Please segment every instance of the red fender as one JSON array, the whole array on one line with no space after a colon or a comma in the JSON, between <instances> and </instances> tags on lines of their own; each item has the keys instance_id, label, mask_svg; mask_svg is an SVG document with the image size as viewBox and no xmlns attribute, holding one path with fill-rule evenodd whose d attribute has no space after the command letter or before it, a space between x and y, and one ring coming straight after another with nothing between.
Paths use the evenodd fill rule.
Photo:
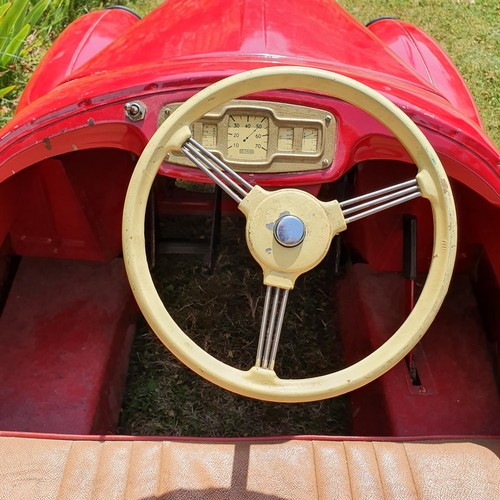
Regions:
<instances>
[{"instance_id":1,"label":"red fender","mask_svg":"<svg viewBox=\"0 0 500 500\"><path fill-rule=\"evenodd\" d=\"M107 47L122 34L138 21L137 17L129 11L118 9L111 9L92 12L81 17L68 26L48 51L32 76L20 99L17 109L19 111L35 100L49 92L57 86L85 63L91 59L99 52Z\"/></svg>"},{"instance_id":2,"label":"red fender","mask_svg":"<svg viewBox=\"0 0 500 500\"><path fill-rule=\"evenodd\" d=\"M448 56L434 39L417 27L409 23L395 19L380 19L369 25L368 29L373 33L391 49L423 78L427 81L459 111L482 128L483 128L479 113L472 96L457 68Z\"/></svg>"}]
</instances>

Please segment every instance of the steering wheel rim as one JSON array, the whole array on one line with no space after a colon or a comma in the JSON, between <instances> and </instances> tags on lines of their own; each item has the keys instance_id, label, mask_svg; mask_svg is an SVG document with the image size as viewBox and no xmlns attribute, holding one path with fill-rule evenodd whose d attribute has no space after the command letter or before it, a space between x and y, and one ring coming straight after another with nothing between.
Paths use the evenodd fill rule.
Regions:
<instances>
[{"instance_id":1,"label":"steering wheel rim","mask_svg":"<svg viewBox=\"0 0 500 500\"><path fill-rule=\"evenodd\" d=\"M253 70L226 78L202 90L179 107L158 129L145 148L133 173L125 199L122 230L124 261L133 293L144 316L155 333L174 355L199 375L226 389L248 397L275 402L307 402L334 397L363 386L386 372L404 357L422 337L435 317L445 297L452 275L457 241L455 208L448 179L437 155L421 131L400 109L376 91L350 78L318 69L298 67L271 67ZM382 345L365 358L341 370L326 375L304 379L280 379L273 370L255 367L245 371L230 366L208 354L185 334L170 316L158 294L149 271L145 248L144 221L148 195L157 172L167 154L180 148L190 136L189 126L217 106L242 96L279 88L292 88L322 93L348 102L369 113L390 130L412 157L418 169L417 179L421 194L431 202L434 227L433 257L424 287L414 309L394 334Z\"/></svg>"}]
</instances>

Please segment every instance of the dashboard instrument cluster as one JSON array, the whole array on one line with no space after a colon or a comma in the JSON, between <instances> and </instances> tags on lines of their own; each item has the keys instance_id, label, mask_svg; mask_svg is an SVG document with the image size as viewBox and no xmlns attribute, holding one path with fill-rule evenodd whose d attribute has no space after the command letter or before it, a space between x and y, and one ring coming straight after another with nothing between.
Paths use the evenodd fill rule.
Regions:
<instances>
[{"instance_id":1,"label":"dashboard instrument cluster","mask_svg":"<svg viewBox=\"0 0 500 500\"><path fill-rule=\"evenodd\" d=\"M233 100L221 107L214 109L192 125L191 129L194 139L238 172L286 173L316 170L326 168L332 164L334 158L336 134L336 121L330 113L323 110L296 105L254 100ZM179 165L193 166L190 160L181 153L170 153L168 162ZM166 105L160 112L159 125L163 122L181 103Z\"/></svg>"}]
</instances>

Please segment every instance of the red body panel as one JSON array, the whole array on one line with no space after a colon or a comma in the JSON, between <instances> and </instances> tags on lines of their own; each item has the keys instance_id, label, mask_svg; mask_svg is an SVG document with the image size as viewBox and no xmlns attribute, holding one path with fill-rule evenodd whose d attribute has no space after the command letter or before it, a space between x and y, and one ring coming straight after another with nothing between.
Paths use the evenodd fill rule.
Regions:
<instances>
[{"instance_id":1,"label":"red body panel","mask_svg":"<svg viewBox=\"0 0 500 500\"><path fill-rule=\"evenodd\" d=\"M14 119L0 131L0 270L7 255L27 256L12 288L30 296L20 310L10 295L1 324L4 349L23 349L25 336L42 347L26 349L28 363L46 360L39 365L49 372L53 346L62 334L68 362L60 365L66 379L62 386L72 404L85 392L88 406L65 413L65 422L57 422L58 401L48 401L56 410L51 432L102 432L114 425L118 404L107 402L106 379L122 384L130 332L128 288L120 277L111 277L109 285L116 294L112 300L99 294L108 285L107 274L121 253L121 217L126 188L137 159L158 127L159 112L168 103L184 101L202 88L226 76L262 66L298 65L329 70L355 79L382 93L409 115L435 147L452 182L457 203L460 237L456 270L475 288L453 295L453 305L464 303L471 312L463 338L453 338L456 312L447 308L438 324L439 336L423 343L416 354L431 350L422 366L422 376L437 370L432 383L438 389L428 399L411 391L403 364L353 397L356 432L400 435L421 434L497 434L494 370L487 358L500 342L499 296L500 256L497 231L491 230L500 224L500 154L483 129L476 106L458 71L434 40L413 25L389 19L364 27L332 0L192 0L170 0L142 20L123 10L99 11L84 16L68 27L45 57L24 92ZM319 108L331 113L337 124L335 159L326 169L307 172L245 175L251 184L274 187L296 186L318 195L335 192L338 184L348 184L350 170L357 178L350 186L353 196L406 180L416 173L414 163L391 133L365 112L336 99L294 90L280 89L248 97ZM401 210L356 222L343 241L351 256L364 262L382 289L391 287L391 296L380 306L366 290L366 276L356 270L347 275L341 298L341 314L345 329L348 362L382 339L380 312L390 319L406 307L392 284L400 279L385 273L401 271ZM417 268L425 273L432 258L433 223L426 200L415 200L404 207L419 220ZM156 198L158 214L204 212L213 206L196 196ZM6 380L20 392L26 387L33 401L44 404L46 396L32 380L29 365L24 377L14 378L15 358L4 366ZM196 169L164 163L159 172L163 176L207 183L205 175ZM68 279L84 280L99 263L53 264L48 258L103 261L102 273L84 287L68 287ZM147 110L143 120L131 121L123 108L129 101L141 101ZM89 366L88 384L83 389L72 370L73 359ZM12 418L21 418L29 404L12 391L0 398L11 398L18 410ZM86 301L87 318L77 317L81 329L71 323L80 299ZM0 413L0 427L35 430L33 425L19 425ZM449 399L473 393L476 383L482 386L468 401L451 408ZM37 294L48 295L39 303L30 290L30 278L37 280ZM48 286L41 284L44 272L31 257L42 257ZM461 343L455 358L445 358L454 347L449 338ZM221 206L225 212L236 212L235 204L224 199ZM349 315L357 300L361 313L354 319ZM54 315L47 324L38 320L48 310ZM97 346L89 345L88 330L97 336ZM57 387L59 374L54 367L50 380ZM456 373L460 388L453 387L450 372ZM36 316L23 324L23 310ZM441 415L454 415L449 429ZM112 362L116 361L119 373L112 374ZM381 412L373 419L370 408ZM425 418L434 410L437 418ZM113 388L112 399L121 392Z\"/></svg>"},{"instance_id":2,"label":"red body panel","mask_svg":"<svg viewBox=\"0 0 500 500\"><path fill-rule=\"evenodd\" d=\"M65 80L82 65L91 59L99 52L109 46L117 37L125 32L137 21L137 17L125 10L104 10L90 13L76 20L71 27L60 35L32 76L21 97L17 109L19 111L30 103L43 96Z\"/></svg>"},{"instance_id":3,"label":"red body panel","mask_svg":"<svg viewBox=\"0 0 500 500\"><path fill-rule=\"evenodd\" d=\"M353 393L351 397L354 435L414 436L419 435L500 435L500 401L490 353L474 296L468 278L460 275L455 280L437 319L413 352L420 383L412 383L406 363L402 361L390 371L369 385ZM345 278L346 286L339 289L339 312L342 325L346 363L353 363L364 357L382 344L400 325L405 318L404 278L392 273L374 273L367 264L353 267ZM474 345L474 354L470 352L470 345Z\"/></svg>"},{"instance_id":4,"label":"red body panel","mask_svg":"<svg viewBox=\"0 0 500 500\"><path fill-rule=\"evenodd\" d=\"M313 0L307 3L307 22L305 22L303 2L280 0L261 0L228 2L224 0L201 1L197 7L186 10L184 0L169 0L114 43L107 51L102 53L82 67L74 77L86 76L99 71L121 71L124 67L137 66L143 68L161 61L171 63L179 60L204 59L209 64L214 57L225 57L226 63L256 56L264 66L266 62L279 63L281 59L295 60L295 64L334 65L340 68L358 68L375 75L387 78L401 80L417 86L427 87L426 82L410 68L394 57L390 50L336 3L322 0Z\"/></svg>"},{"instance_id":5,"label":"red body panel","mask_svg":"<svg viewBox=\"0 0 500 500\"><path fill-rule=\"evenodd\" d=\"M135 314L132 297L121 260L117 259L107 264L45 259L23 259L10 296L0 320L0 349L3 355L0 371L2 382L0 389L0 428L4 430L71 433L108 433L116 427L127 364L127 359L134 330Z\"/></svg>"},{"instance_id":6,"label":"red body panel","mask_svg":"<svg viewBox=\"0 0 500 500\"><path fill-rule=\"evenodd\" d=\"M156 127L156 120L138 125L125 122L122 107L126 100L151 97L147 102L150 116L155 117L160 106L171 100L170 93L174 90L188 87L194 90L222 76L260 66L279 64L309 65L334 71L353 77L384 93L406 111L427 134L445 161L451 158L450 175L469 185L493 203L500 204L498 193L498 151L475 121L457 112L456 107L399 57L378 38L352 18L335 2L327 3L317 0L308 3L308 23L303 23L300 16L301 2L261 0L257 2L203 2L187 16L179 1L167 2L143 20L136 23L125 33L68 77L68 81L23 110L1 133L0 180L36 161L63 152L69 152L76 143L77 148L102 147L118 147L139 152L144 145L122 137L144 134L146 141ZM361 158L339 158L330 172L284 177L282 183L311 184L335 179ZM401 152L386 146L386 139L379 140L379 134L372 130L368 135L370 150L384 151L380 159L399 159ZM349 127L340 137L346 145L364 145L364 129L353 130ZM78 130L72 142L65 137L62 144L51 152L44 140L54 144L62 128L66 133L68 128ZM102 128L89 130L89 126L124 122L130 131L115 129L104 134ZM35 84L31 91L35 95L42 94L49 76L39 74L40 91ZM67 38L80 41L82 34L77 27L68 29ZM198 180L195 172L182 170L173 174ZM461 82L451 83L457 95L467 92ZM362 120L346 118L349 124L362 128ZM123 29L123 21L119 19L113 34ZM54 59L50 56L44 64L49 65ZM104 103L111 108L102 109Z\"/></svg>"},{"instance_id":7,"label":"red body panel","mask_svg":"<svg viewBox=\"0 0 500 500\"><path fill-rule=\"evenodd\" d=\"M398 20L390 19L384 19L370 24L368 29L373 33L411 67L441 95L446 97L456 110L482 127L481 121L478 110L468 89L462 77L453 63L434 40L428 35L412 24Z\"/></svg>"}]
</instances>

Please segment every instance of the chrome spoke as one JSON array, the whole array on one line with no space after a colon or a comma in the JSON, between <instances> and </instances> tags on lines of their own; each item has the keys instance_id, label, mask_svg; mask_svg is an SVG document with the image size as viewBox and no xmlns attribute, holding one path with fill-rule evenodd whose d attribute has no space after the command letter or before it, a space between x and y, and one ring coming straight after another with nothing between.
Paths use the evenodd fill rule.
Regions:
<instances>
[{"instance_id":1,"label":"chrome spoke","mask_svg":"<svg viewBox=\"0 0 500 500\"><path fill-rule=\"evenodd\" d=\"M416 178L411 180L398 184L357 197L341 202L340 205L346 222L349 223L370 215L374 214L400 204L421 196Z\"/></svg>"},{"instance_id":2,"label":"chrome spoke","mask_svg":"<svg viewBox=\"0 0 500 500\"><path fill-rule=\"evenodd\" d=\"M182 145L181 150L189 159L230 196L239 204L250 191L252 187L246 180L229 167L212 153L192 138L190 138Z\"/></svg>"},{"instance_id":3,"label":"chrome spoke","mask_svg":"<svg viewBox=\"0 0 500 500\"><path fill-rule=\"evenodd\" d=\"M260 332L255 366L267 369L273 370L275 363L283 322L288 298L289 290L282 289L270 286L267 286Z\"/></svg>"}]
</instances>

